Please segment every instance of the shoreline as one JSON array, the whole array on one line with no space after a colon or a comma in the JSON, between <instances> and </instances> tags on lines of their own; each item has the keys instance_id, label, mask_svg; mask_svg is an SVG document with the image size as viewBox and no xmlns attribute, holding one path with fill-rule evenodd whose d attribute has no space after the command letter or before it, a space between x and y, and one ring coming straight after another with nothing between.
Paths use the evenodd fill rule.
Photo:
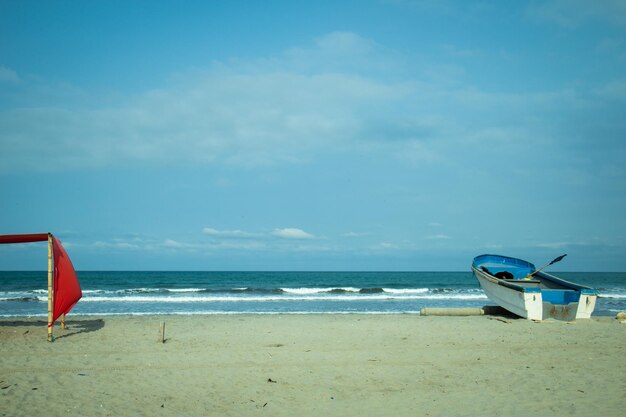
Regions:
<instances>
[{"instance_id":1,"label":"shoreline","mask_svg":"<svg viewBox=\"0 0 626 417\"><path fill-rule=\"evenodd\" d=\"M46 410L52 415L188 415L245 416L263 413L280 416L324 414L342 416L382 415L410 416L501 415L513 416L540 415L592 415L621 416L626 405L624 379L626 326L606 315L572 323L553 321L535 322L499 316L439 317L404 314L353 314L279 314L108 316L68 316L68 331L55 326L56 342L47 343L45 321L35 318L0 318L0 338L3 354L0 358L0 415L37 415ZM166 322L165 343L159 343L160 323Z\"/></svg>"},{"instance_id":2,"label":"shoreline","mask_svg":"<svg viewBox=\"0 0 626 417\"><path fill-rule=\"evenodd\" d=\"M262 311L258 312L242 311L227 311L169 312L160 313L146 312L129 313L125 312L115 313L70 313L67 321L77 321L95 318L144 317L191 317L234 316L328 316L400 316L427 317L421 311L441 308L455 310L476 309L493 309L493 313L459 315L472 317L483 316L504 315L514 319L526 320L507 311L496 305L485 305L477 307L423 307L418 310L404 311L289 311ZM0 315L0 323L17 320L38 320L47 319L47 313L23 315ZM623 314L624 310L613 310L609 311L594 311L590 320L598 319L616 318L616 315ZM442 314L441 317L452 316L460 316L456 314L448 315ZM60 323L60 318L55 323L55 329Z\"/></svg>"}]
</instances>

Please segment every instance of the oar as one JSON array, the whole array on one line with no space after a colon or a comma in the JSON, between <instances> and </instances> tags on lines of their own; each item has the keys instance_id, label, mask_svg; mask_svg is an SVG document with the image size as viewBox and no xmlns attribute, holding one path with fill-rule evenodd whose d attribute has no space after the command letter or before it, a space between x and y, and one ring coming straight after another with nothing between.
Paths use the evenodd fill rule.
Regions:
<instances>
[{"instance_id":1,"label":"oar","mask_svg":"<svg viewBox=\"0 0 626 417\"><path fill-rule=\"evenodd\" d=\"M547 267L562 260L563 258L567 256L567 254L564 254L556 258L547 264L536 270L528 275L525 279L529 280L530 278L531 280L532 276L541 271Z\"/></svg>"}]
</instances>

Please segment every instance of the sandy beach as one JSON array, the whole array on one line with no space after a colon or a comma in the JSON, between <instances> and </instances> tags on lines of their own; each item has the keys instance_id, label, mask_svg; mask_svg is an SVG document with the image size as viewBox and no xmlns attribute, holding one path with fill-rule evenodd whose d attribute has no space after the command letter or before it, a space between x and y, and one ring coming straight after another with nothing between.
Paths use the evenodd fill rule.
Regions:
<instances>
[{"instance_id":1,"label":"sandy beach","mask_svg":"<svg viewBox=\"0 0 626 417\"><path fill-rule=\"evenodd\" d=\"M131 316L69 318L67 331L55 327L56 342L47 343L45 323L34 319L0 319L0 416L129 416L134 415L157 416L476 416L623 416L626 405L626 325L612 318L602 317L570 323L551 321L539 323L505 317L422 317L414 315L220 315L216 316ZM165 322L165 343L160 343L160 323Z\"/></svg>"}]
</instances>

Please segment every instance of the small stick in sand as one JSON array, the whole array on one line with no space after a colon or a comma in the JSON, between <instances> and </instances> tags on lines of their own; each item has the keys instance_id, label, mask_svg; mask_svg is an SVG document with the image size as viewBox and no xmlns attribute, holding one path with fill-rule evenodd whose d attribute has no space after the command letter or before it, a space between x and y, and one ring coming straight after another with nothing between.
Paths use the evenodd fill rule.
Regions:
<instances>
[{"instance_id":1,"label":"small stick in sand","mask_svg":"<svg viewBox=\"0 0 626 417\"><path fill-rule=\"evenodd\" d=\"M489 317L490 320L495 320L508 324L512 323L511 322L507 320L501 318L495 317Z\"/></svg>"},{"instance_id":2,"label":"small stick in sand","mask_svg":"<svg viewBox=\"0 0 626 417\"><path fill-rule=\"evenodd\" d=\"M165 322L161 322L160 329L160 341L161 343L165 343Z\"/></svg>"}]
</instances>

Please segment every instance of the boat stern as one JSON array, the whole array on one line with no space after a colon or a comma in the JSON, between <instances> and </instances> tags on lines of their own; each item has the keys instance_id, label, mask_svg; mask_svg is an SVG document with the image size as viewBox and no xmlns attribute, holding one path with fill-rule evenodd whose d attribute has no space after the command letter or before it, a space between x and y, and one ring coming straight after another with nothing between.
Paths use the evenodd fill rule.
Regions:
<instances>
[{"instance_id":1,"label":"boat stern","mask_svg":"<svg viewBox=\"0 0 626 417\"><path fill-rule=\"evenodd\" d=\"M597 299L597 290L592 290L582 289L581 292L577 310L576 314L576 318L589 319L593 311L594 311Z\"/></svg>"},{"instance_id":2,"label":"boat stern","mask_svg":"<svg viewBox=\"0 0 626 417\"><path fill-rule=\"evenodd\" d=\"M539 289L531 288L522 293L524 301L524 305L526 310L526 318L530 320L540 320L544 317L542 297L542 293Z\"/></svg>"}]
</instances>

